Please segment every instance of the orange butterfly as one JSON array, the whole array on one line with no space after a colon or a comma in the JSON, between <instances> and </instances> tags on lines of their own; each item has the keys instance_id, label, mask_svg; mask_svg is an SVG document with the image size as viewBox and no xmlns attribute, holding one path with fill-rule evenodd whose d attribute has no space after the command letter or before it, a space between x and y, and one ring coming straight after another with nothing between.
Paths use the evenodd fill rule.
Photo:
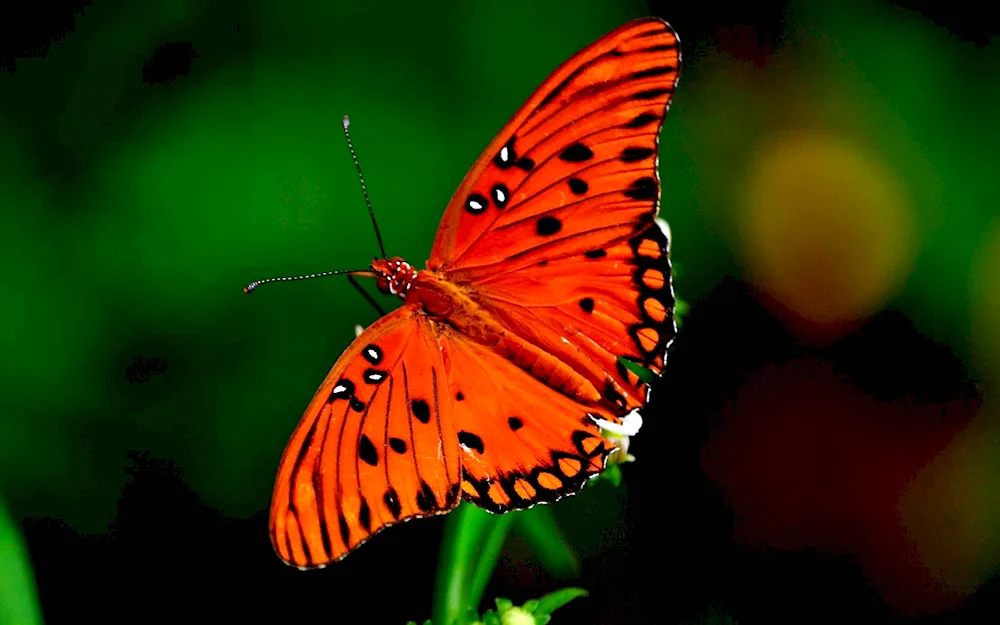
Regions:
<instances>
[{"instance_id":1,"label":"orange butterfly","mask_svg":"<svg viewBox=\"0 0 1000 625\"><path fill-rule=\"evenodd\" d=\"M381 292L398 295L405 303L367 328L345 351L322 383L289 441L279 467L270 513L270 535L280 559L301 568L316 568L341 559L383 529L403 520L446 513L463 498L497 514L555 500L580 491L588 479L602 471L614 444L602 437L601 423L612 429L648 401L649 387L617 358L625 357L660 375L676 328L667 237L655 223L660 193L657 153L659 132L678 78L680 59L678 38L666 21L650 18L633 21L589 45L554 72L511 119L470 170L445 210L426 269L419 271L400 258L376 258L362 275L374 277Z\"/></svg>"}]
</instances>

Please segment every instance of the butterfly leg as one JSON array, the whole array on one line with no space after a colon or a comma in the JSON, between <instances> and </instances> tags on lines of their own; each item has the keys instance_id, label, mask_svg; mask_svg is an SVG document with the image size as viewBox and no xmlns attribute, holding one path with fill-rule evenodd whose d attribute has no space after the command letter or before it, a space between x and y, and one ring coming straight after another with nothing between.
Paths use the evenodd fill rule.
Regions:
<instances>
[{"instance_id":1,"label":"butterfly leg","mask_svg":"<svg viewBox=\"0 0 1000 625\"><path fill-rule=\"evenodd\" d=\"M368 302L377 311L380 316L385 316L386 312L381 307L361 285L354 277L353 275L348 274L347 279L352 285Z\"/></svg>"}]
</instances>

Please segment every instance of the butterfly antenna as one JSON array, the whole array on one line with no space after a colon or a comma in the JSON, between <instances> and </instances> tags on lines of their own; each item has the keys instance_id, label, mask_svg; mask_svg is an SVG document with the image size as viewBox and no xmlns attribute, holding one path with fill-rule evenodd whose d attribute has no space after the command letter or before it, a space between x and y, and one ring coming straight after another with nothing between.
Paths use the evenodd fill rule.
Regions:
<instances>
[{"instance_id":1,"label":"butterfly antenna","mask_svg":"<svg viewBox=\"0 0 1000 625\"><path fill-rule=\"evenodd\" d=\"M349 132L350 118L346 114L343 118L343 128L347 143L358 174L363 194L373 225L381 253L383 258L387 257L382 239L374 213L372 204L367 191L359 161L352 143Z\"/></svg>"},{"instance_id":2,"label":"butterfly antenna","mask_svg":"<svg viewBox=\"0 0 1000 625\"><path fill-rule=\"evenodd\" d=\"M300 276L282 277L276 277L252 282L242 290L246 293L250 293L256 289L261 285L273 282L282 282L303 280L343 274L362 275L371 275L371 271L366 269L364 270L342 270L330 271Z\"/></svg>"}]
</instances>

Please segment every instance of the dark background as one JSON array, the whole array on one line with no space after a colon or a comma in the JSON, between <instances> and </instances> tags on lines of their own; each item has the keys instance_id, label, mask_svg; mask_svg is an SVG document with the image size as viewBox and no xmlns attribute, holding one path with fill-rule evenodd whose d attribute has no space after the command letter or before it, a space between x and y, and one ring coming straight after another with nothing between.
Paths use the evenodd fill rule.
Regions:
<instances>
[{"instance_id":1,"label":"dark background","mask_svg":"<svg viewBox=\"0 0 1000 625\"><path fill-rule=\"evenodd\" d=\"M268 543L266 511L278 458L304 406L336 357L374 313L343 281L332 279L239 292L251 279L365 265L376 249L339 123L347 112L389 251L420 263L426 256L444 204L480 150L550 70L595 38L632 18L654 13L679 32L685 64L661 141L662 215L672 226L677 294L690 305L667 365L618 490L605 482L553 507L584 561L580 580L552 580L515 535L486 594L523 601L572 582L592 592L554 614L556 623L888 622L982 623L1000 616L1000 403L1000 221L996 220L1000 77L995 21L974 2L829 2L687 3L511 0L503 3L128 2L26 3L0 18L0 223L2 379L0 445L0 539L26 545L46 622L246 619L400 622L427 618L443 520L424 520L395 527L326 571L304 573L282 566ZM13 549L0 567L21 567Z\"/></svg>"}]
</instances>

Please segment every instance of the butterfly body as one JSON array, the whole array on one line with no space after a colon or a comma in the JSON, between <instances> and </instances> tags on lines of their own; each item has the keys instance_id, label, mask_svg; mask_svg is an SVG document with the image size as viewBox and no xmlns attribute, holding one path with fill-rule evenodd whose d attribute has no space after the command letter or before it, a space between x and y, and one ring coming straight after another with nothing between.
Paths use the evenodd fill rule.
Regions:
<instances>
[{"instance_id":1,"label":"butterfly body","mask_svg":"<svg viewBox=\"0 0 1000 625\"><path fill-rule=\"evenodd\" d=\"M371 266L379 288L385 293L399 296L405 303L427 317L438 332L455 332L476 342L511 362L541 382L566 394L584 404L598 407L607 402L590 381L553 355L512 332L476 298L475 286L462 286L450 281L441 273L427 270L415 271L409 263L398 257L387 259L375 259ZM617 407L613 405L604 405L613 412Z\"/></svg>"},{"instance_id":2,"label":"butterfly body","mask_svg":"<svg viewBox=\"0 0 1000 625\"><path fill-rule=\"evenodd\" d=\"M341 354L307 408L282 455L271 504L271 542L282 561L301 568L317 568L344 557L379 531L404 520L449 512L462 498L496 514L526 508L580 492L587 480L601 472L616 443L602 437L602 428L621 427L628 415L648 405L649 386L621 362L624 357L660 375L675 331L668 239L655 222L660 194L657 157L659 132L678 77L680 59L678 37L663 20L648 18L631 22L597 40L556 70L502 129L468 173L445 210L426 268L420 271L399 257L375 259L369 269L381 291L402 298L403 305L374 322Z\"/></svg>"}]
</instances>

